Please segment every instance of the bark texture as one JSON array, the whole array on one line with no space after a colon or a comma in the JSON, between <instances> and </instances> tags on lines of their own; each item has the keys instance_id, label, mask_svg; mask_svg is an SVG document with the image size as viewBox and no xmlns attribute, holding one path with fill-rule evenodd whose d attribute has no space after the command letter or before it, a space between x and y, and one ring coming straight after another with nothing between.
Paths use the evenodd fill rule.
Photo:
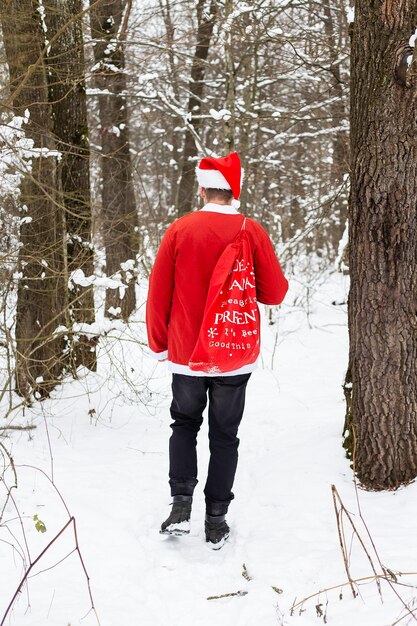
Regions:
<instances>
[{"instance_id":1,"label":"bark texture","mask_svg":"<svg viewBox=\"0 0 417 626\"><path fill-rule=\"evenodd\" d=\"M417 474L417 221L416 216L417 194L417 83L414 64L409 68L406 81L399 79L398 71L417 23L417 4L412 0L398 2L374 0L356 0L352 42L351 81L351 158L352 182L350 202L350 260L351 288L349 298L350 367L352 383L351 411L355 445L354 469L365 488L378 489L395 488L414 479Z\"/></svg>"},{"instance_id":2,"label":"bark texture","mask_svg":"<svg viewBox=\"0 0 417 626\"><path fill-rule=\"evenodd\" d=\"M47 57L49 91L56 144L62 156L58 164L62 187L65 221L67 236L67 265L69 274L81 268L86 276L91 276L94 272L94 255L92 241L92 221L90 195L89 146L88 136L86 95L84 74L85 67L81 18L77 17L82 11L82 0L44 0L46 26L48 38L52 41ZM69 293L70 319L73 322L93 323L95 318L93 294L93 288L74 285ZM95 339L82 334L73 351L74 367L81 364L91 369L96 370Z\"/></svg>"},{"instance_id":3,"label":"bark texture","mask_svg":"<svg viewBox=\"0 0 417 626\"><path fill-rule=\"evenodd\" d=\"M127 12L132 3L122 0L105 0L94 7L94 1L90 0L91 8L91 30L94 41L94 55L96 64L94 70L96 87L102 92L98 95L100 123L102 156L101 160L102 178L102 222L103 236L106 253L106 268L108 277L119 273L124 276L129 284L123 298L117 289L107 289L106 300L106 313L111 306L116 310L120 308L120 317L127 319L134 309L136 302L134 281L129 279L130 274L123 271L121 264L129 260L135 260L137 252L137 210L133 185L130 149L128 106L126 95L127 91L127 82L125 70L124 42ZM114 311L112 316L118 315Z\"/></svg>"},{"instance_id":4,"label":"bark texture","mask_svg":"<svg viewBox=\"0 0 417 626\"><path fill-rule=\"evenodd\" d=\"M34 389L45 395L56 385L65 366L64 361L62 340L52 336L57 325L66 324L67 297L64 246L64 224L56 155L41 154L40 150L55 150L56 146L53 138L51 109L48 100L48 91L43 52L43 35L38 3L33 0L0 0L0 12L7 60L10 76L10 98L15 114L22 116L27 108L30 114L29 123L24 126L26 136L33 140L34 154L32 161L32 172L25 177L21 186L21 205L28 207L24 215L32 219L21 226L21 247L19 255L19 264L22 274L18 288L16 327L16 390L28 399Z\"/></svg>"}]
</instances>

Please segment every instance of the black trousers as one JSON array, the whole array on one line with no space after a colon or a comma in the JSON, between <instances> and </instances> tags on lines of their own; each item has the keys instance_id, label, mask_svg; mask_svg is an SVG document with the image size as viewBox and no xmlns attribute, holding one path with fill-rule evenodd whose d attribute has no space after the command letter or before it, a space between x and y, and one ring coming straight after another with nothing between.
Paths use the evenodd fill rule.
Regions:
<instances>
[{"instance_id":1,"label":"black trousers","mask_svg":"<svg viewBox=\"0 0 417 626\"><path fill-rule=\"evenodd\" d=\"M174 373L172 383L173 398L170 410L173 421L171 425L172 433L169 443L170 463L169 477L172 495L192 495L197 482L197 458L196 449L197 435L203 420L202 414L207 404L207 392L209 403L209 438L210 458L207 479L204 490L207 512L211 515L221 515L226 513L230 502L234 497L232 490L237 464L239 440L237 434L244 410L246 386L251 374L211 377L182 375Z\"/></svg>"}]
</instances>

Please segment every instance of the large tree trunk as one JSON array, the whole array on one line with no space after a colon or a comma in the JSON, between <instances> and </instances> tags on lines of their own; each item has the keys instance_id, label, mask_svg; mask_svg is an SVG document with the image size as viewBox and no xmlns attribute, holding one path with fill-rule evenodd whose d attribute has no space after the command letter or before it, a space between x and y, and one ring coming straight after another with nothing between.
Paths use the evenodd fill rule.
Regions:
<instances>
[{"instance_id":1,"label":"large tree trunk","mask_svg":"<svg viewBox=\"0 0 417 626\"><path fill-rule=\"evenodd\" d=\"M106 315L111 306L111 315L127 319L134 309L136 304L134 280L128 280L132 272L122 270L121 264L136 259L138 238L137 231L138 220L132 175L132 165L130 151L127 85L125 70L124 41L128 3L124 0L106 0L94 7L95 2L91 0L91 30L94 41L95 81L96 87L102 92L98 94L102 156L101 160L102 178L102 229L106 255L106 268L108 277L119 274L125 277L129 284L123 298L117 289L108 289L106 296Z\"/></svg>"},{"instance_id":2,"label":"large tree trunk","mask_svg":"<svg viewBox=\"0 0 417 626\"><path fill-rule=\"evenodd\" d=\"M84 74L85 70L82 27L81 19L73 17L82 13L82 0L44 0L46 26L48 39L52 40L48 56L48 71L49 93L53 117L53 129L56 139L57 147L62 156L59 162L59 172L61 177L67 236L67 261L69 274L78 269L82 270L87 277L94 273L94 262L92 240L92 225L90 191L89 152L85 82ZM69 292L70 321L77 322L93 323L95 318L93 292L92 286L85 287L75 284ZM95 339L81 334L80 339L75 345L74 354L74 367L81 364L91 369L96 370Z\"/></svg>"},{"instance_id":3,"label":"large tree trunk","mask_svg":"<svg viewBox=\"0 0 417 626\"><path fill-rule=\"evenodd\" d=\"M198 26L196 47L191 70L191 77L189 85L188 122L191 127L187 128L185 135L180 182L178 190L177 206L179 216L189 212L193 206L195 183L195 158L197 154L197 148L195 137L199 130L201 123L200 115L204 84L205 66L208 56L209 48L217 12L217 0L211 0L208 10L208 15L205 11L206 7L206 0L198 0L197 9L197 18Z\"/></svg>"},{"instance_id":4,"label":"large tree trunk","mask_svg":"<svg viewBox=\"0 0 417 626\"><path fill-rule=\"evenodd\" d=\"M19 264L22 274L18 289L16 329L17 358L16 367L16 388L19 393L29 399L33 389L45 394L56 385L63 370L64 362L62 339L52 336L54 329L61 324L66 324L67 298L67 278L65 265L63 215L57 172L57 156L46 152L56 148L52 133L51 108L48 102L48 91L45 67L42 60L43 38L38 3L33 0L0 0L0 8L5 47L10 76L11 103L16 114L22 116L27 108L30 113L29 123L24 128L27 137L33 140L35 153L32 162L32 172L23 181L21 188L21 205L28 207L24 215L32 219L21 226L21 247L19 255ZM41 156L40 149L46 151Z\"/></svg>"},{"instance_id":5,"label":"large tree trunk","mask_svg":"<svg viewBox=\"0 0 417 626\"><path fill-rule=\"evenodd\" d=\"M417 80L414 63L407 71L407 48L409 39L417 24L417 5L415 0L405 0L401 2L356 0L352 45L351 90L351 129L352 183L350 203L350 260L351 288L349 298L350 368L352 384L352 420L355 445L354 454L354 468L363 486L373 489L395 488L417 477L417 296Z\"/></svg>"}]
</instances>

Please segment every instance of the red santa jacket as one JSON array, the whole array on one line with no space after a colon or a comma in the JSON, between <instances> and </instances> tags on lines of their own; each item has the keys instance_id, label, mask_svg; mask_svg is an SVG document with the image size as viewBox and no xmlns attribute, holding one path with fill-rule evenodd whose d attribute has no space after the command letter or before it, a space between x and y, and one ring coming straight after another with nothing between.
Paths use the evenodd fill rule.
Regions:
<instances>
[{"instance_id":1,"label":"red santa jacket","mask_svg":"<svg viewBox=\"0 0 417 626\"><path fill-rule=\"evenodd\" d=\"M218 259L227 245L234 240L242 225L242 215L231 206L208 203L201 210L188 214L172 223L163 237L150 277L146 313L146 321L149 347L157 359L168 358L170 371L191 375L205 375L204 372L193 371L187 366L197 340L203 317L210 279ZM283 274L268 234L256 221L247 218L246 229L250 239L253 253L257 298L259 302L270 305L278 305L283 301L289 285ZM227 373L233 375L250 372L257 367L255 363Z\"/></svg>"}]
</instances>

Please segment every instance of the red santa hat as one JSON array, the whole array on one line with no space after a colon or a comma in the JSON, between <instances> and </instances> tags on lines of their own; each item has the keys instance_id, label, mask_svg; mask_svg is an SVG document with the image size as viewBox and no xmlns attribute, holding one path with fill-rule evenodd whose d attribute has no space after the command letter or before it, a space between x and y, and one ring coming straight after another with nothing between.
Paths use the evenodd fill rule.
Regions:
<instances>
[{"instance_id":1,"label":"red santa hat","mask_svg":"<svg viewBox=\"0 0 417 626\"><path fill-rule=\"evenodd\" d=\"M196 169L196 174L199 185L204 188L209 188L231 190L234 198L233 205L238 207L240 203L238 200L241 190L241 179L242 173L239 155L237 152L233 152L226 156L218 158L210 157L203 158Z\"/></svg>"}]
</instances>

